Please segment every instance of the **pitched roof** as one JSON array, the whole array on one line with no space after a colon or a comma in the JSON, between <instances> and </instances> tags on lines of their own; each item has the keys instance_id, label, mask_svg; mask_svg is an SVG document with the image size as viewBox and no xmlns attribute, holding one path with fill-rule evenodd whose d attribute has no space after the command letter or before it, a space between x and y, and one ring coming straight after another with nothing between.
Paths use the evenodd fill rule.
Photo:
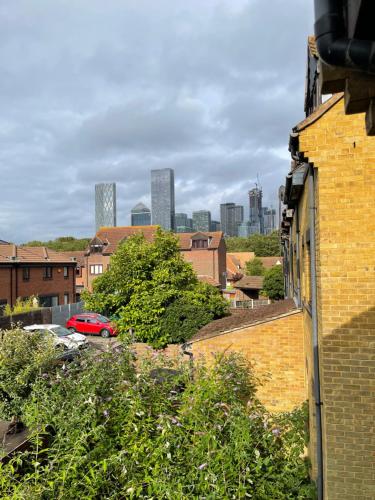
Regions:
<instances>
[{"instance_id":1,"label":"pitched roof","mask_svg":"<svg viewBox=\"0 0 375 500\"><path fill-rule=\"evenodd\" d=\"M80 267L84 267L85 263L85 251L63 251L59 253L61 253L73 258L75 258L78 266Z\"/></svg>"},{"instance_id":2,"label":"pitched roof","mask_svg":"<svg viewBox=\"0 0 375 500\"><path fill-rule=\"evenodd\" d=\"M3 240L0 240L0 244L2 245L6 245L10 244L10 243Z\"/></svg>"},{"instance_id":3,"label":"pitched roof","mask_svg":"<svg viewBox=\"0 0 375 500\"><path fill-rule=\"evenodd\" d=\"M231 267L234 265L238 272L238 266L240 266L240 269L245 269L246 265L246 261L247 262L255 258L255 253L253 252L227 252L227 266Z\"/></svg>"},{"instance_id":4,"label":"pitched roof","mask_svg":"<svg viewBox=\"0 0 375 500\"><path fill-rule=\"evenodd\" d=\"M338 102L343 98L344 94L342 93L337 93L330 98L322 104L317 107L313 113L312 113L306 118L294 127L293 130L295 132L299 132L305 129L314 123L318 120L327 112Z\"/></svg>"},{"instance_id":5,"label":"pitched roof","mask_svg":"<svg viewBox=\"0 0 375 500\"><path fill-rule=\"evenodd\" d=\"M131 212L137 212L141 211L142 212L146 212L144 211L150 212L150 210L146 205L141 202L138 202L131 210Z\"/></svg>"},{"instance_id":6,"label":"pitched roof","mask_svg":"<svg viewBox=\"0 0 375 500\"><path fill-rule=\"evenodd\" d=\"M183 233L178 233L176 234L179 240L180 244L180 250L191 250L191 239L195 236L205 236L212 239L207 249L216 249L220 246L220 242L223 238L223 231L218 231L216 232L205 232Z\"/></svg>"},{"instance_id":7,"label":"pitched roof","mask_svg":"<svg viewBox=\"0 0 375 500\"><path fill-rule=\"evenodd\" d=\"M294 301L291 299L286 299L254 309L238 309L233 310L231 315L211 322L198 331L190 340L189 342L194 342L217 336L218 335L238 329L244 328L260 322L275 319L280 316L297 310Z\"/></svg>"},{"instance_id":8,"label":"pitched roof","mask_svg":"<svg viewBox=\"0 0 375 500\"><path fill-rule=\"evenodd\" d=\"M116 250L118 245L123 239L136 234L143 234L147 241L152 242L155 234L159 226L153 225L155 226L130 226L108 227L104 227L100 228L93 239L98 239L105 245L103 249L103 255L109 255L113 254Z\"/></svg>"},{"instance_id":9,"label":"pitched roof","mask_svg":"<svg viewBox=\"0 0 375 500\"><path fill-rule=\"evenodd\" d=\"M221 285L220 283L211 276L207 275L198 275L198 280L202 282L207 283L211 285L216 287L220 287Z\"/></svg>"},{"instance_id":10,"label":"pitched roof","mask_svg":"<svg viewBox=\"0 0 375 500\"><path fill-rule=\"evenodd\" d=\"M234 288L261 290L263 286L264 277L262 276L244 276L238 281L234 284Z\"/></svg>"},{"instance_id":11,"label":"pitched roof","mask_svg":"<svg viewBox=\"0 0 375 500\"><path fill-rule=\"evenodd\" d=\"M26 263L67 263L72 264L72 260L70 256L65 254L62 252L57 252L46 247L19 247L10 243L9 245L0 245L0 264L15 262Z\"/></svg>"},{"instance_id":12,"label":"pitched roof","mask_svg":"<svg viewBox=\"0 0 375 500\"><path fill-rule=\"evenodd\" d=\"M263 265L266 269L268 269L276 265L282 265L283 261L283 257L279 256L275 256L271 257L259 257Z\"/></svg>"}]
</instances>

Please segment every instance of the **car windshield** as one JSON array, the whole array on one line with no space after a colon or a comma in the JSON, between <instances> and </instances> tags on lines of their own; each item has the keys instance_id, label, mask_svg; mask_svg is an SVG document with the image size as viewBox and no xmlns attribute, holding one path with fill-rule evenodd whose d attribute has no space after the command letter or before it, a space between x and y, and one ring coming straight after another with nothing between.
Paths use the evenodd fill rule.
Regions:
<instances>
[{"instance_id":1,"label":"car windshield","mask_svg":"<svg viewBox=\"0 0 375 500\"><path fill-rule=\"evenodd\" d=\"M102 323L109 323L109 319L101 315L98 315L97 318L97 320L101 322Z\"/></svg>"},{"instance_id":2,"label":"car windshield","mask_svg":"<svg viewBox=\"0 0 375 500\"><path fill-rule=\"evenodd\" d=\"M59 337L62 337L73 334L68 330L69 329L59 326L57 326L52 328L49 330Z\"/></svg>"}]
</instances>

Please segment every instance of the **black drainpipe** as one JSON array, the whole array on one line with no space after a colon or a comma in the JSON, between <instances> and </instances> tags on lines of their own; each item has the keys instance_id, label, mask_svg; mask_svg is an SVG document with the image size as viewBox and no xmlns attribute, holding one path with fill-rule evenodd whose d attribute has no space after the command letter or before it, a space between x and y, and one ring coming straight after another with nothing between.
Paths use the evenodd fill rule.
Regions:
<instances>
[{"instance_id":1,"label":"black drainpipe","mask_svg":"<svg viewBox=\"0 0 375 500\"><path fill-rule=\"evenodd\" d=\"M314 0L315 8L315 34L318 51L321 58L326 64L336 66L362 71L370 73L375 73L375 41L348 38L344 20L344 4L343 0Z\"/></svg>"},{"instance_id":2,"label":"black drainpipe","mask_svg":"<svg viewBox=\"0 0 375 500\"><path fill-rule=\"evenodd\" d=\"M311 285L311 302L312 324L313 359L314 373L314 396L316 408L316 431L317 477L317 496L318 500L323 500L323 455L322 432L322 415L321 411L322 403L321 399L320 382L319 348L318 331L317 298L316 265L316 252L315 229L316 222L315 189L315 182L314 169L310 165L309 172L309 183L308 181L309 197L310 225L310 263Z\"/></svg>"}]
</instances>

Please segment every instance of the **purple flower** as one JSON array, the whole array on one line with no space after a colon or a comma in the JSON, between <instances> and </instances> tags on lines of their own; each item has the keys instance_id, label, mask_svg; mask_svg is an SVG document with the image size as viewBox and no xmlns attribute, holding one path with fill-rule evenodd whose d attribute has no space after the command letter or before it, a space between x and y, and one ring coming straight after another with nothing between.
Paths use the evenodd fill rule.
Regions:
<instances>
[{"instance_id":1,"label":"purple flower","mask_svg":"<svg viewBox=\"0 0 375 500\"><path fill-rule=\"evenodd\" d=\"M272 430L272 434L277 437L280 436L281 433L280 430L281 429L275 428Z\"/></svg>"},{"instance_id":2,"label":"purple flower","mask_svg":"<svg viewBox=\"0 0 375 500\"><path fill-rule=\"evenodd\" d=\"M207 463L205 463L201 464L198 468L200 470L202 470L207 467Z\"/></svg>"},{"instance_id":3,"label":"purple flower","mask_svg":"<svg viewBox=\"0 0 375 500\"><path fill-rule=\"evenodd\" d=\"M109 416L109 411L108 410L104 410L103 413L103 414L107 419Z\"/></svg>"}]
</instances>

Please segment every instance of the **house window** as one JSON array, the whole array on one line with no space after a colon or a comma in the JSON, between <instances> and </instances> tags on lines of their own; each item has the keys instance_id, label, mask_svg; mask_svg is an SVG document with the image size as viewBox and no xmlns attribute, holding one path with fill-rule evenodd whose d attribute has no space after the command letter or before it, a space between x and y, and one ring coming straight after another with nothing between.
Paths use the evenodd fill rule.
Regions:
<instances>
[{"instance_id":1,"label":"house window","mask_svg":"<svg viewBox=\"0 0 375 500\"><path fill-rule=\"evenodd\" d=\"M69 303L69 293L65 292L67 293L64 293L64 305L70 304Z\"/></svg>"},{"instance_id":2,"label":"house window","mask_svg":"<svg viewBox=\"0 0 375 500\"><path fill-rule=\"evenodd\" d=\"M81 277L82 275L81 271L81 267L77 267L76 270L76 276Z\"/></svg>"},{"instance_id":3,"label":"house window","mask_svg":"<svg viewBox=\"0 0 375 500\"><path fill-rule=\"evenodd\" d=\"M103 265L99 264L94 264L96 265L90 265L90 274L93 275L98 275L103 273Z\"/></svg>"},{"instance_id":4,"label":"house window","mask_svg":"<svg viewBox=\"0 0 375 500\"><path fill-rule=\"evenodd\" d=\"M69 268L68 266L64 266L63 271L64 275L64 279L68 279L69 277Z\"/></svg>"},{"instance_id":5,"label":"house window","mask_svg":"<svg viewBox=\"0 0 375 500\"><path fill-rule=\"evenodd\" d=\"M43 279L48 280L48 279L52 279L52 267L50 266L45 266L43 270Z\"/></svg>"},{"instance_id":6,"label":"house window","mask_svg":"<svg viewBox=\"0 0 375 500\"><path fill-rule=\"evenodd\" d=\"M59 305L59 299L58 295L47 295L45 296L39 296L39 302L40 306L45 307L50 307Z\"/></svg>"},{"instance_id":7,"label":"house window","mask_svg":"<svg viewBox=\"0 0 375 500\"><path fill-rule=\"evenodd\" d=\"M30 277L30 269L29 267L25 267L24 269L23 267L23 281L29 281Z\"/></svg>"},{"instance_id":8,"label":"house window","mask_svg":"<svg viewBox=\"0 0 375 500\"><path fill-rule=\"evenodd\" d=\"M192 248L199 249L208 248L208 240L206 239L194 239L196 240L192 240Z\"/></svg>"}]
</instances>

